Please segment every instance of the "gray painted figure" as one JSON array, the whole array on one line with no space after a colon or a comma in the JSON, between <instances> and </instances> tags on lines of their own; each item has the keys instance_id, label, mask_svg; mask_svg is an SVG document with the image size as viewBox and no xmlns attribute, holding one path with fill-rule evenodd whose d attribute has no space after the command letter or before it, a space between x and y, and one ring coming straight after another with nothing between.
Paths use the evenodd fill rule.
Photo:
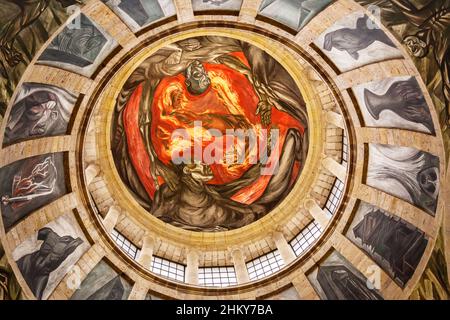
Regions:
<instances>
[{"instance_id":1,"label":"gray painted figure","mask_svg":"<svg viewBox=\"0 0 450 320\"><path fill-rule=\"evenodd\" d=\"M83 243L82 238L74 238L70 236L61 236L48 227L40 229L37 235L37 239L43 241L43 242L39 250L21 257L17 262L18 267L31 290L33 292L37 299L42 299L43 294L48 282L50 274L60 266L64 260L75 251L77 247Z\"/></svg>"},{"instance_id":2,"label":"gray painted figure","mask_svg":"<svg viewBox=\"0 0 450 320\"><path fill-rule=\"evenodd\" d=\"M309 280L321 298L329 300L381 300L383 299L378 290L380 289L375 287L376 281L370 281L339 253L333 250L324 260L320 262L318 266L310 272L307 276Z\"/></svg>"},{"instance_id":3,"label":"gray painted figure","mask_svg":"<svg viewBox=\"0 0 450 320\"><path fill-rule=\"evenodd\" d=\"M82 13L72 20L53 40L38 58L39 63L65 69L89 77L93 74L110 52L117 46L117 42L110 35L94 22Z\"/></svg>"},{"instance_id":4,"label":"gray painted figure","mask_svg":"<svg viewBox=\"0 0 450 320\"><path fill-rule=\"evenodd\" d=\"M53 153L29 158L15 162L7 166L3 167L0 171L2 178L0 185L0 192L2 203L2 213L4 225L7 231L16 223L33 211L47 204L63 195L67 192L66 183L64 175L64 158L63 153Z\"/></svg>"},{"instance_id":5,"label":"gray painted figure","mask_svg":"<svg viewBox=\"0 0 450 320\"><path fill-rule=\"evenodd\" d=\"M51 136L62 135L66 133L72 112L74 106L76 102L76 97L64 89L44 84L28 83L24 83L12 108L9 116L5 130L5 137L3 143L7 145L33 138Z\"/></svg>"},{"instance_id":6,"label":"gray painted figure","mask_svg":"<svg viewBox=\"0 0 450 320\"><path fill-rule=\"evenodd\" d=\"M424 232L406 221L362 200L357 209L346 235L354 244L363 250L403 288L413 275L423 255L425 249L428 243L428 240Z\"/></svg>"},{"instance_id":7,"label":"gray painted figure","mask_svg":"<svg viewBox=\"0 0 450 320\"><path fill-rule=\"evenodd\" d=\"M383 31L377 27L370 26L371 24L369 17L366 15L358 19L356 23L356 28L344 28L325 34L324 50L330 51L334 48L341 51L346 51L353 59L358 60L359 58L359 51L365 49L375 42L378 41L394 48L396 47Z\"/></svg>"},{"instance_id":8,"label":"gray painted figure","mask_svg":"<svg viewBox=\"0 0 450 320\"><path fill-rule=\"evenodd\" d=\"M436 211L439 189L439 177L440 173L439 164L439 158L429 153L411 148L374 144L369 144L369 161L367 179L367 184L371 186L391 194L411 203L424 210L429 214L434 216Z\"/></svg>"}]
</instances>

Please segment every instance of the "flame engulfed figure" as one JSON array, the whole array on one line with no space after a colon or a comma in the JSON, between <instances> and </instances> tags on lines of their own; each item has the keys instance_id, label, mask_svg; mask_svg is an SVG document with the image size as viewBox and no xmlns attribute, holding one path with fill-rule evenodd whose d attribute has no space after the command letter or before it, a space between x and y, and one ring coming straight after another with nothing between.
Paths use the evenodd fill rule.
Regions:
<instances>
[{"instance_id":1,"label":"flame engulfed figure","mask_svg":"<svg viewBox=\"0 0 450 320\"><path fill-rule=\"evenodd\" d=\"M237 40L221 37L198 37L181 41L161 49L142 63L126 82L118 99L113 124L112 150L119 173L137 200L154 215L167 222L190 230L207 231L217 231L237 228L251 223L267 213L286 196L298 176L305 159L308 146L307 132L308 123L305 103L294 81L281 65L261 49ZM181 151L190 154L197 148L205 151L211 143L220 147L229 137L228 129L250 130L258 134L265 128L269 133L265 140L268 163L278 163L277 170L271 176L261 174L264 165L261 161L254 163L249 160L252 153L247 143L235 145L245 154L242 162L219 161L208 164L195 156L178 165L171 160L174 152ZM182 129L192 133L196 121L201 123L201 139L188 141L173 140L172 135L175 130ZM276 130L279 136L276 142L271 141L271 133ZM218 147L215 152L227 154L227 150ZM218 135L211 134L213 129Z\"/></svg>"}]
</instances>

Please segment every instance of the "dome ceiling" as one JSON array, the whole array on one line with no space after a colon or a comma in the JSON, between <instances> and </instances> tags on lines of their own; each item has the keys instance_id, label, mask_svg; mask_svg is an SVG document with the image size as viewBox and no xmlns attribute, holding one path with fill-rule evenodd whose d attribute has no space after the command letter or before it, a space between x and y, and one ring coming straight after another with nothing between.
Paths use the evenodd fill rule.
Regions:
<instances>
[{"instance_id":1,"label":"dome ceiling","mask_svg":"<svg viewBox=\"0 0 450 320\"><path fill-rule=\"evenodd\" d=\"M118 172L138 202L144 205L151 214L168 223L188 230L205 231L224 231L238 228L254 222L268 213L282 201L295 183L306 160L308 145L308 120L305 102L295 82L286 70L273 58L257 47L236 39L216 36L203 36L177 41L158 50L140 64L125 83L117 98L116 111L113 115L111 149Z\"/></svg>"},{"instance_id":2,"label":"dome ceiling","mask_svg":"<svg viewBox=\"0 0 450 320\"><path fill-rule=\"evenodd\" d=\"M37 299L205 299L218 296L227 299L387 299L424 298L423 282L431 281L441 299L449 289L437 279L447 276L448 234L447 121L446 44L435 37L435 26L423 25L429 12L445 12L446 1L356 1L224 0L84 1L41 1L39 13L31 2L19 10L13 3L0 0L2 23L0 37L1 102L4 113L0 129L1 262L3 276L20 289L0 289L3 297ZM52 251L56 257L42 266L37 263ZM446 22L438 26L448 35ZM430 278L431 270L440 274Z\"/></svg>"}]
</instances>

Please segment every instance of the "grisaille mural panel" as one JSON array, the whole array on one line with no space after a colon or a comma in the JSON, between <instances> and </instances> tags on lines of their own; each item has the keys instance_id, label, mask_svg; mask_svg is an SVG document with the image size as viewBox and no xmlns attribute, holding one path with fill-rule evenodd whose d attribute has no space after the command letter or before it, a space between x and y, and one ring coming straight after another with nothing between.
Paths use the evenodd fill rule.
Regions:
<instances>
[{"instance_id":1,"label":"grisaille mural panel","mask_svg":"<svg viewBox=\"0 0 450 320\"><path fill-rule=\"evenodd\" d=\"M412 148L378 144L369 144L369 156L367 178L367 185L371 186L392 195L404 200L422 209L432 216L435 215L440 187L439 175L440 175L439 163L439 158L429 153Z\"/></svg>"},{"instance_id":2,"label":"grisaille mural panel","mask_svg":"<svg viewBox=\"0 0 450 320\"><path fill-rule=\"evenodd\" d=\"M287 26L296 31L301 29L319 13L330 4L334 1L332 0L263 0L259 9L259 14L275 20Z\"/></svg>"},{"instance_id":3,"label":"grisaille mural panel","mask_svg":"<svg viewBox=\"0 0 450 320\"><path fill-rule=\"evenodd\" d=\"M352 265L343 257L338 252L334 250L316 267L307 275L308 278L318 294L322 299L329 300L382 300L382 297L377 290L369 285L366 278Z\"/></svg>"},{"instance_id":4,"label":"grisaille mural panel","mask_svg":"<svg viewBox=\"0 0 450 320\"><path fill-rule=\"evenodd\" d=\"M106 261L101 260L81 283L80 288L75 291L70 300L126 300L131 292L132 284L127 280L116 272Z\"/></svg>"},{"instance_id":5,"label":"grisaille mural panel","mask_svg":"<svg viewBox=\"0 0 450 320\"><path fill-rule=\"evenodd\" d=\"M76 96L64 89L50 85L34 83L24 83L21 88L11 109L7 122L3 144L6 145L19 142L33 138L37 138L49 136L63 135L67 133L68 126L74 106L77 100Z\"/></svg>"},{"instance_id":6,"label":"grisaille mural panel","mask_svg":"<svg viewBox=\"0 0 450 320\"><path fill-rule=\"evenodd\" d=\"M414 77L407 76L405 77L399 77L389 78L379 81L367 83L355 87L354 89L364 120L364 124L369 127L399 128L428 133L434 135L435 131L429 107L421 90L417 81Z\"/></svg>"},{"instance_id":7,"label":"grisaille mural panel","mask_svg":"<svg viewBox=\"0 0 450 320\"><path fill-rule=\"evenodd\" d=\"M427 245L428 241L423 231L420 230L407 222L365 202L361 202L347 233L347 237L359 247L365 251L379 265L401 286L405 286L414 273Z\"/></svg>"},{"instance_id":8,"label":"grisaille mural panel","mask_svg":"<svg viewBox=\"0 0 450 320\"><path fill-rule=\"evenodd\" d=\"M14 249L12 258L16 261L17 265L29 287L37 299L47 299L52 292L66 274L90 246L75 218L73 212L68 212L57 219L49 223L34 234Z\"/></svg>"},{"instance_id":9,"label":"grisaille mural panel","mask_svg":"<svg viewBox=\"0 0 450 320\"><path fill-rule=\"evenodd\" d=\"M316 41L314 42L321 50L336 66L342 73L368 64L402 57L401 53L389 38L379 27L377 23L371 19L363 12L357 12L344 17L320 35Z\"/></svg>"},{"instance_id":10,"label":"grisaille mural panel","mask_svg":"<svg viewBox=\"0 0 450 320\"><path fill-rule=\"evenodd\" d=\"M0 175L2 178L0 184L1 206L4 226L7 231L18 222L37 209L48 204L58 198L67 193L66 179L64 175L65 168L64 153L55 153L36 156L17 161L0 169Z\"/></svg>"},{"instance_id":11,"label":"grisaille mural panel","mask_svg":"<svg viewBox=\"0 0 450 320\"><path fill-rule=\"evenodd\" d=\"M175 15L176 11L173 0L102 0L110 9L114 11L133 32L138 31L144 27L163 18Z\"/></svg>"},{"instance_id":12,"label":"grisaille mural panel","mask_svg":"<svg viewBox=\"0 0 450 320\"><path fill-rule=\"evenodd\" d=\"M64 69L89 77L92 75L100 64L117 45L117 42L104 30L83 13L76 17L58 34L44 51L38 59L39 63Z\"/></svg>"}]
</instances>

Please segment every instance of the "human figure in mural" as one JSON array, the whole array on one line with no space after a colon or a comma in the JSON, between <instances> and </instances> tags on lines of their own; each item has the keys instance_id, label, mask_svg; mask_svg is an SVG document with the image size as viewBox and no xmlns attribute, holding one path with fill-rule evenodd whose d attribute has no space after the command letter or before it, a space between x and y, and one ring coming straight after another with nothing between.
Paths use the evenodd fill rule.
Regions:
<instances>
[{"instance_id":1,"label":"human figure in mural","mask_svg":"<svg viewBox=\"0 0 450 320\"><path fill-rule=\"evenodd\" d=\"M29 287L37 299L41 299L49 279L50 273L54 271L66 260L68 256L72 254L83 241L81 238L74 238L70 236L60 236L50 228L46 227L41 229L40 229L37 235L37 240L43 241L43 242L38 250L22 257L17 261L17 265Z\"/></svg>"},{"instance_id":2,"label":"human figure in mural","mask_svg":"<svg viewBox=\"0 0 450 320\"><path fill-rule=\"evenodd\" d=\"M71 95L67 93L64 97L68 103L62 103L56 93L43 88L38 90L32 91L14 104L10 113L5 131L4 144L7 144L29 138L46 136L66 133L75 98Z\"/></svg>"},{"instance_id":3,"label":"human figure in mural","mask_svg":"<svg viewBox=\"0 0 450 320\"><path fill-rule=\"evenodd\" d=\"M409 199L404 199L423 209L434 217L436 211L439 191L440 187L439 183L439 158L429 153L414 149L407 157L401 153L395 155L396 147L388 145L376 147L378 151L383 155L370 165L368 171L368 183L371 185L380 181L394 181L403 187L409 196Z\"/></svg>"},{"instance_id":4,"label":"human figure in mural","mask_svg":"<svg viewBox=\"0 0 450 320\"><path fill-rule=\"evenodd\" d=\"M85 67L94 63L97 57L107 42L106 38L89 19L84 14L80 14L79 27L66 27L63 31L58 34L42 54L39 58L39 60L53 61L71 64L80 67Z\"/></svg>"},{"instance_id":5,"label":"human figure in mural","mask_svg":"<svg viewBox=\"0 0 450 320\"><path fill-rule=\"evenodd\" d=\"M344 28L333 31L326 34L324 40L324 50L330 51L334 48L341 51L345 51L355 60L359 60L359 51L365 49L375 42L378 41L383 43L391 47L396 48L395 44L390 40L386 34L371 21L367 15L365 15L356 21L356 28Z\"/></svg>"},{"instance_id":6,"label":"human figure in mural","mask_svg":"<svg viewBox=\"0 0 450 320\"><path fill-rule=\"evenodd\" d=\"M14 209L18 209L34 199L48 195L52 193L56 184L58 174L57 169L53 161L52 157L47 157L41 162L35 165L32 170L30 175L24 177L19 174L14 176L11 189L11 195L2 195L2 202L4 206L9 205Z\"/></svg>"},{"instance_id":7,"label":"human figure in mural","mask_svg":"<svg viewBox=\"0 0 450 320\"><path fill-rule=\"evenodd\" d=\"M4 249L0 242L0 300L18 300L22 298L21 293L22 295L22 290L14 274L6 256Z\"/></svg>"},{"instance_id":8,"label":"human figure in mural","mask_svg":"<svg viewBox=\"0 0 450 320\"><path fill-rule=\"evenodd\" d=\"M239 228L257 220L262 216L266 214L271 203L276 202L290 186L290 181L285 178L291 174L292 162L299 153L294 147L299 145L300 136L297 131L290 130L286 141L285 148L280 160L279 171L271 179L260 198L251 204L240 203L227 197L232 194L246 181L254 179L252 176L260 170L259 165L254 166L241 177L232 183L218 186L205 184L214 177L209 166L200 163L183 165L179 166L174 191L167 184L163 184L156 192L150 212L164 221L186 229L208 231L218 231Z\"/></svg>"},{"instance_id":9,"label":"human figure in mural","mask_svg":"<svg viewBox=\"0 0 450 320\"><path fill-rule=\"evenodd\" d=\"M214 225L219 228L232 228L240 226L268 212L287 192L292 183L291 175L297 163L305 160L308 143L307 136L308 123L305 103L295 83L283 67L265 52L253 46L234 39L219 37L201 37L187 39L171 45L160 50L141 64L126 82L117 101L116 110L113 126L112 149L119 172L139 202L151 212L153 208L159 215L174 219L177 212L185 210L179 202L175 211L170 214L168 208L173 205L173 201L182 195L180 180L185 184L186 190L201 187L202 192L195 196L200 198L208 199L207 204L203 202L200 216L207 212L217 217L225 212L224 216L213 223L206 217L191 227L214 229ZM222 72L234 72L238 75L241 87L246 81L252 88L258 102L250 118L259 119L259 126L271 128L274 111L278 119L283 112L283 122L300 124L288 134L287 129L282 133L280 148L289 160L283 161L281 156L279 173L261 183L260 165L249 166L237 179L222 181L224 175L218 174L213 176L219 183L197 179L187 178L186 173L190 174L190 167L196 167L200 170L209 170L192 162L183 167L178 167L162 160L154 145L161 142L148 138L155 134L159 134L158 139L165 145L170 144L164 135L164 123L160 121L161 117L170 118L172 122L184 125L189 125L200 119L207 128L223 129L228 128L245 129L253 124L237 112L228 112L232 108L241 108L233 104L233 94L217 80L213 71L206 73L205 68L214 68L215 65L225 66ZM143 184L128 154L130 148L135 148L134 144L127 140L126 131L129 117L125 111L130 101L135 103L139 98L139 122L140 134L145 143L145 150L149 157L149 186ZM203 101L201 105L206 106L217 98L209 94L213 91L218 93L222 104L228 105L227 112L211 110L195 113L191 108L182 106L195 106L196 101ZM242 208L237 208L236 198L232 199L232 192L238 193L241 188L250 187L252 183L260 183L261 192L248 201L239 201ZM231 53L241 53L248 64L244 62ZM159 132L153 131L152 122L158 123ZM242 219L242 212L253 212L247 217ZM182 221L188 229L188 223ZM189 200L189 205L194 204Z\"/></svg>"},{"instance_id":10,"label":"human figure in mural","mask_svg":"<svg viewBox=\"0 0 450 320\"><path fill-rule=\"evenodd\" d=\"M428 242L423 233L416 228L409 226L404 222L398 218L390 217L379 210L373 210L366 214L362 220L353 229L354 236L361 241L364 247L373 256L380 257L388 266L392 271L393 276L403 287L414 273Z\"/></svg>"},{"instance_id":11,"label":"human figure in mural","mask_svg":"<svg viewBox=\"0 0 450 320\"><path fill-rule=\"evenodd\" d=\"M415 5L415 0L358 0L356 1L365 6L373 5L383 9L382 14L384 24L391 27L403 24L408 23L406 30L415 29L414 33L405 31L407 35L403 37L403 41L406 46L412 55L420 59L427 57L434 59L442 78L442 94L445 107L442 112L441 124L443 125L444 130L450 128L450 76L449 69L450 55L449 51L450 33L450 0L432 0L424 2L420 7ZM429 71L429 76L434 76L435 69L428 66ZM430 79L430 84L436 81Z\"/></svg>"},{"instance_id":12,"label":"human figure in mural","mask_svg":"<svg viewBox=\"0 0 450 320\"><path fill-rule=\"evenodd\" d=\"M429 2L425 7L418 9L408 0L390 0L394 6L400 10L410 23L419 29L416 33L406 36L403 41L413 56L419 58L423 58L433 52L434 58L439 66L442 77L442 85L446 108L445 114L446 126L450 125L450 0L434 0Z\"/></svg>"},{"instance_id":13,"label":"human figure in mural","mask_svg":"<svg viewBox=\"0 0 450 320\"><path fill-rule=\"evenodd\" d=\"M245 205L224 197L213 186L209 186L205 183L213 178L212 172L208 165L199 163L183 165L179 166L178 181L174 191L167 184L163 184L155 193L151 210L152 214L160 219L173 225L182 227L186 229L208 231L217 231L237 228L245 225L257 220L265 211L265 207L255 204Z\"/></svg>"},{"instance_id":14,"label":"human figure in mural","mask_svg":"<svg viewBox=\"0 0 450 320\"><path fill-rule=\"evenodd\" d=\"M6 0L9 2L18 6L19 10L16 17L13 18L2 27L0 31L0 73L3 77L7 77L6 71L8 67L14 67L23 60L22 54L14 48L14 43L18 35L25 29L34 23L47 8L52 0ZM76 4L81 4L81 2L77 0L55 0L65 7Z\"/></svg>"},{"instance_id":15,"label":"human figure in mural","mask_svg":"<svg viewBox=\"0 0 450 320\"><path fill-rule=\"evenodd\" d=\"M406 120L422 124L429 130L431 134L435 134L435 130L429 109L422 92L417 82L413 77L405 81L397 81L390 86L386 93L379 95L376 94L367 89L364 90L364 98L367 109L374 119L378 120L381 112L385 110L390 110Z\"/></svg>"},{"instance_id":16,"label":"human figure in mural","mask_svg":"<svg viewBox=\"0 0 450 320\"><path fill-rule=\"evenodd\" d=\"M324 266L320 266L317 275L317 279L328 300L382 300L382 297L373 289L368 288L367 282L358 277L345 266L343 265L328 265Z\"/></svg>"}]
</instances>

